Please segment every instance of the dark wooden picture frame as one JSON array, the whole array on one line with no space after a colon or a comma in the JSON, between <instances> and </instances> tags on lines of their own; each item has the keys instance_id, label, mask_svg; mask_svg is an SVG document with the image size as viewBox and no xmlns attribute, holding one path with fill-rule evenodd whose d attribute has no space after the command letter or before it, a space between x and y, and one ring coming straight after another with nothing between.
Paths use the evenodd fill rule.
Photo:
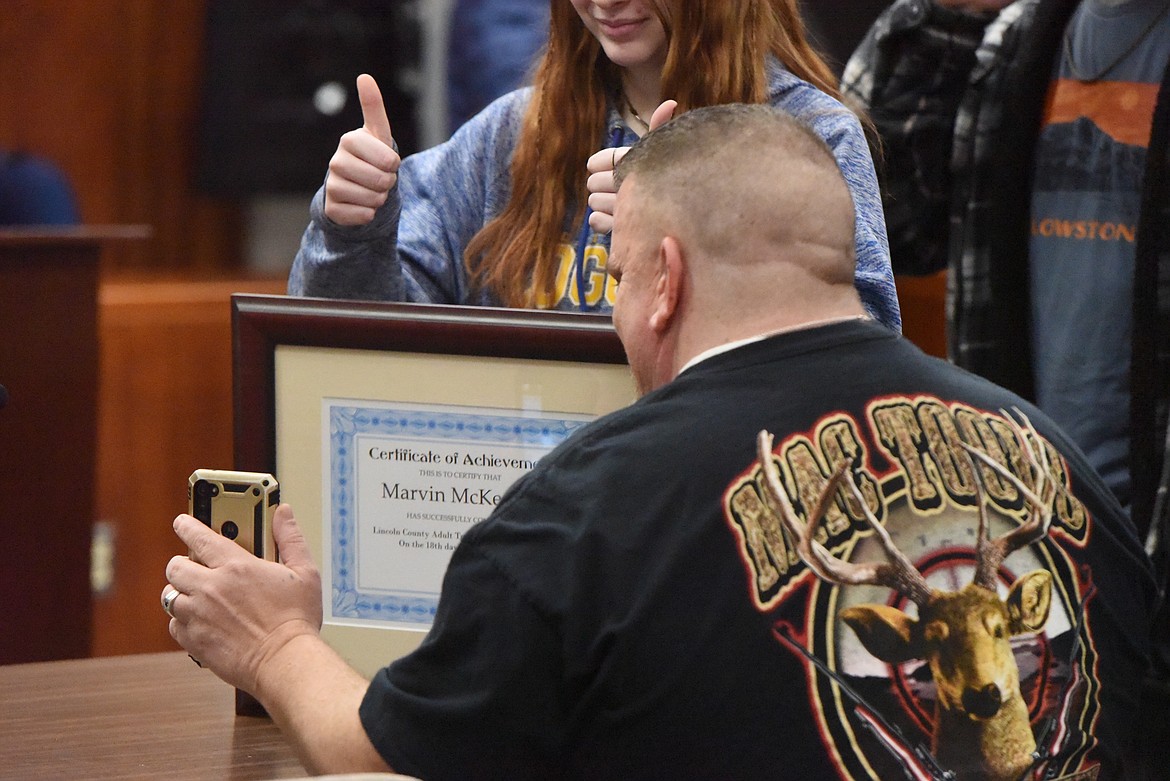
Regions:
<instances>
[{"instance_id":1,"label":"dark wooden picture frame","mask_svg":"<svg viewBox=\"0 0 1170 781\"><path fill-rule=\"evenodd\" d=\"M633 399L633 382L625 370L626 358L609 316L564 312L313 299L238 293L232 297L234 446L234 469L270 472L281 478L280 470L291 466L278 463L278 424L286 415L278 411L278 386L305 400L314 397L312 389L281 377L276 354L283 348L323 348L351 355L357 350L386 354L371 356L371 363L427 355L464 363L468 357L513 360L528 366L538 376L566 363L623 367L621 382ZM355 648L355 643L339 633L379 631L328 626L322 632L338 651ZM262 714L258 704L243 692L237 692L237 714ZM422 638L418 632L402 632L394 642L395 654L418 640L402 641L405 634ZM311 537L313 519L301 518L303 531ZM549 361L549 368L531 363Z\"/></svg>"},{"instance_id":2,"label":"dark wooden picture frame","mask_svg":"<svg viewBox=\"0 0 1170 781\"><path fill-rule=\"evenodd\" d=\"M278 345L293 345L619 364L627 363L625 354L608 316L564 312L395 303L359 302L245 294L232 296L234 444L235 469L272 472L276 465L275 445L274 358Z\"/></svg>"}]
</instances>

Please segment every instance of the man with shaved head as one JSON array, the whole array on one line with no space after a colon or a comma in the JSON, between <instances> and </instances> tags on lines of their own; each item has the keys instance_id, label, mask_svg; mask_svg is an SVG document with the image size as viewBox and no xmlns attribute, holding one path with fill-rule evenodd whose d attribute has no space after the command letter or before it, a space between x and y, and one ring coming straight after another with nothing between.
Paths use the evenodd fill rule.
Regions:
<instances>
[{"instance_id":1,"label":"man with shaved head","mask_svg":"<svg viewBox=\"0 0 1170 781\"><path fill-rule=\"evenodd\" d=\"M1154 590L1150 567L1118 505L1072 444L1042 414L1010 393L935 359L866 317L853 284L853 217L849 192L825 144L793 119L768 107L731 105L690 111L645 136L619 164L610 271L619 279L613 317L642 396L636 403L580 429L513 486L489 517L466 533L450 561L434 625L419 649L363 681L320 640L320 584L289 508L279 509L275 529L283 563L261 562L185 515L174 526L201 563L179 556L170 563L172 634L206 667L261 699L315 773L387 768L427 779L1033 778L1135 778L1136 697L1149 645L1143 629Z\"/></svg>"},{"instance_id":2,"label":"man with shaved head","mask_svg":"<svg viewBox=\"0 0 1170 781\"><path fill-rule=\"evenodd\" d=\"M642 393L672 379L689 360L712 348L780 329L839 319L862 320L866 314L852 288L854 253L850 232L854 217L850 195L831 152L823 142L795 120L766 106L737 105L684 115L635 147L617 170L618 202L627 206L616 214L609 271L620 283L630 274L654 273L654 284L638 284L639 294L625 293L615 305L614 320ZM656 293L654 318L647 322L626 312L647 305L639 293ZM661 337L653 355L645 355L647 337Z\"/></svg>"}]
</instances>

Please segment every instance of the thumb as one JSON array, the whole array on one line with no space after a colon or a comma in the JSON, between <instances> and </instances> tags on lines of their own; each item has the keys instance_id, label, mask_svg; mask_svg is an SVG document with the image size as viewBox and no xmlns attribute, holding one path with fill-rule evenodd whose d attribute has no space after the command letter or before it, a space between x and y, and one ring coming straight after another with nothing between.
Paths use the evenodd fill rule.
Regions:
<instances>
[{"instance_id":1,"label":"thumb","mask_svg":"<svg viewBox=\"0 0 1170 781\"><path fill-rule=\"evenodd\" d=\"M664 124L672 118L678 104L675 100L666 100L658 106L652 115L649 125L649 130L654 130Z\"/></svg>"},{"instance_id":2,"label":"thumb","mask_svg":"<svg viewBox=\"0 0 1170 781\"><path fill-rule=\"evenodd\" d=\"M297 569L314 566L311 553L304 535L296 521L291 506L286 504L280 504L276 510L273 519L273 534L281 562L292 569Z\"/></svg>"},{"instance_id":3,"label":"thumb","mask_svg":"<svg viewBox=\"0 0 1170 781\"><path fill-rule=\"evenodd\" d=\"M363 128L387 145L392 145L392 132L380 90L374 78L367 74L362 74L357 77L356 85L363 116Z\"/></svg>"}]
</instances>

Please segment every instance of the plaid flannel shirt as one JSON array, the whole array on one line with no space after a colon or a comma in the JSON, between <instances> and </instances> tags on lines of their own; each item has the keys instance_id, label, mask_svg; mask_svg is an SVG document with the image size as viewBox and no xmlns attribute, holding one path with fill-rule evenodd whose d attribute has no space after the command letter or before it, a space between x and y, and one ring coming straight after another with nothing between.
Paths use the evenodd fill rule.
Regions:
<instances>
[{"instance_id":1,"label":"plaid flannel shirt","mask_svg":"<svg viewBox=\"0 0 1170 781\"><path fill-rule=\"evenodd\" d=\"M1017 0L997 15L977 16L947 10L929 0L897 0L875 23L845 69L842 86L847 98L868 111L881 139L884 162L879 164L894 272L917 275L949 268L947 299L948 347L952 361L1030 398L1033 394L1029 320L1028 255L1034 153L1053 67L1065 27L1080 0ZM1133 515L1140 534L1150 527L1167 443L1167 407L1170 400L1170 67L1157 100L1138 231L1131 386ZM1170 523L1164 516L1155 527Z\"/></svg>"}]
</instances>

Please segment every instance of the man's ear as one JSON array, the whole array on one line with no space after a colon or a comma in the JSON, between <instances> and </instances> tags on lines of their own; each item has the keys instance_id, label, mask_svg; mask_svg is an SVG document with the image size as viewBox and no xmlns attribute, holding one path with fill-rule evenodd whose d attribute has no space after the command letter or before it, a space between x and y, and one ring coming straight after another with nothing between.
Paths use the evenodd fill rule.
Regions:
<instances>
[{"instance_id":1,"label":"man's ear","mask_svg":"<svg viewBox=\"0 0 1170 781\"><path fill-rule=\"evenodd\" d=\"M677 239L668 235L661 240L658 250L655 287L649 322L651 329L660 333L669 329L676 316L684 282L685 257L682 248Z\"/></svg>"}]
</instances>

